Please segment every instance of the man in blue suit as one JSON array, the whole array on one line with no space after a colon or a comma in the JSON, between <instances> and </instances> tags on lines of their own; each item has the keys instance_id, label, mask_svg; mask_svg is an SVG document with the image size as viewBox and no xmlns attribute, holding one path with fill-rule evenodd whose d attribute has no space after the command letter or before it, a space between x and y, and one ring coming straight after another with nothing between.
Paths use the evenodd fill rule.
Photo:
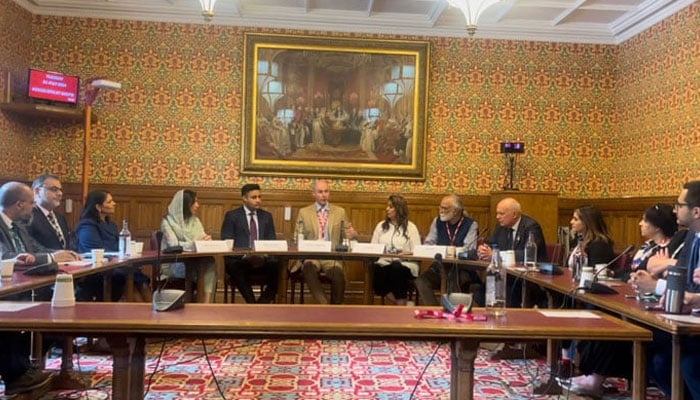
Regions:
<instances>
[{"instance_id":1,"label":"man in blue suit","mask_svg":"<svg viewBox=\"0 0 700 400\"><path fill-rule=\"evenodd\" d=\"M262 199L260 186L256 184L245 184L241 190L243 205L226 213L221 230L221 239L234 239L234 249L252 249L254 240L276 240L276 233L272 216L269 212L261 209ZM253 274L265 276L265 284L257 303L273 303L276 297L278 286L278 262L273 258L253 255L240 257L226 257L226 273L230 276L233 283L238 289L247 303L256 303L249 277Z\"/></svg>"}]
</instances>

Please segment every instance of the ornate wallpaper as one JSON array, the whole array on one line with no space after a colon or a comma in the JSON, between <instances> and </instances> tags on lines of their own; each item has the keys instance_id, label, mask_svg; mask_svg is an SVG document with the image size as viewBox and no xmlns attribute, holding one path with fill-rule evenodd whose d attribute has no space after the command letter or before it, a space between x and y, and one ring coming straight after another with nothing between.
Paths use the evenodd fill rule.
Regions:
<instances>
[{"instance_id":1,"label":"ornate wallpaper","mask_svg":"<svg viewBox=\"0 0 700 400\"><path fill-rule=\"evenodd\" d=\"M400 37L431 40L428 110L427 165L426 182L334 179L334 189L364 192L388 192L485 194L504 187L506 162L498 147L501 141L525 141L526 152L516 160L517 184L523 190L558 191L563 197L585 198L675 194L683 181L697 176L700 129L698 7L694 5L619 46L449 38ZM237 187L244 180L256 180L269 189L307 189L310 177L241 177L239 167L242 122L243 32L328 35L322 32L261 30L232 27L34 16L32 20L31 65L87 77L105 77L122 82L122 90L102 92L93 109L99 120L92 127L91 182L202 187ZM0 115L0 128L10 133L0 137L3 154L14 162L1 176L29 179L49 168L67 181L81 181L82 124L33 123L29 136L4 115ZM8 46L15 32L0 22L0 45L4 53L8 47L19 63L26 49ZM28 149L29 168L20 167L19 159L5 150L18 145ZM0 9L24 16L9 0L0 0ZM327 34L366 38L377 37L368 35Z\"/></svg>"}]
</instances>

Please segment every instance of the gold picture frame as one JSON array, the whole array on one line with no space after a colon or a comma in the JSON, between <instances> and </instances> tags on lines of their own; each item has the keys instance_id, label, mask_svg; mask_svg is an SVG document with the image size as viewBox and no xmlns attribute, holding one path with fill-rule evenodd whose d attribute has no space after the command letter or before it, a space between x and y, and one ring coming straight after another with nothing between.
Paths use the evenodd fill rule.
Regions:
<instances>
[{"instance_id":1,"label":"gold picture frame","mask_svg":"<svg viewBox=\"0 0 700 400\"><path fill-rule=\"evenodd\" d=\"M384 40L263 34L245 34L244 79L245 107L243 124L241 173L250 175L303 176L425 180L425 147L428 85L429 41Z\"/></svg>"}]
</instances>

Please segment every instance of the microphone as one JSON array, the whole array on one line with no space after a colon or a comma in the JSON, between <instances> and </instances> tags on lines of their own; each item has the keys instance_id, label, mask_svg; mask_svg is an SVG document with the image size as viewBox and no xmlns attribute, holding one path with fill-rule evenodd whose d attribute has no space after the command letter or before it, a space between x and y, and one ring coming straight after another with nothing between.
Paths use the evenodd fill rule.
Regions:
<instances>
[{"instance_id":1,"label":"microphone","mask_svg":"<svg viewBox=\"0 0 700 400\"><path fill-rule=\"evenodd\" d=\"M153 294L152 303L154 310L160 312L175 310L184 306L186 292L184 290L170 289L163 290L163 286L168 282L166 278L166 282L158 286L158 290ZM156 279L160 279L161 269L161 249L163 237L163 231L156 231L157 249L157 254L156 263L154 269Z\"/></svg>"},{"instance_id":2,"label":"microphone","mask_svg":"<svg viewBox=\"0 0 700 400\"><path fill-rule=\"evenodd\" d=\"M157 248L157 255L156 264L154 269L156 273L155 276L157 281L161 280L160 279L161 273L161 262L162 248L163 232L159 230L156 232ZM158 285L158 292L162 291L162 285Z\"/></svg>"},{"instance_id":3,"label":"microphone","mask_svg":"<svg viewBox=\"0 0 700 400\"><path fill-rule=\"evenodd\" d=\"M477 252L479 245L485 243L485 236L489 229L487 225L482 231L478 233L477 237L476 248L471 251L462 251L457 254L457 258L463 260L470 260L468 259L474 260L478 259Z\"/></svg>"},{"instance_id":4,"label":"microphone","mask_svg":"<svg viewBox=\"0 0 700 400\"><path fill-rule=\"evenodd\" d=\"M614 289L609 286L602 284L597 282L599 276L602 271L606 271L624 255L628 253L634 249L636 245L629 245L628 247L615 257L602 268L595 272L591 280L586 280L583 284L582 289L593 294L617 294L618 292Z\"/></svg>"}]
</instances>

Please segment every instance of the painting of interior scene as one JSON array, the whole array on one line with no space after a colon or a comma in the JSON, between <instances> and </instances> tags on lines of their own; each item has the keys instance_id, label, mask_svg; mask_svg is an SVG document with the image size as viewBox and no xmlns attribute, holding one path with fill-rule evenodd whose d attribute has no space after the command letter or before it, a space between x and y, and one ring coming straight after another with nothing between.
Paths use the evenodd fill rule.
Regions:
<instances>
[{"instance_id":1,"label":"painting of interior scene","mask_svg":"<svg viewBox=\"0 0 700 400\"><path fill-rule=\"evenodd\" d=\"M255 158L261 160L313 161L325 160L339 162L399 165L411 164L414 156L414 130L416 71L417 57L413 55L337 50L262 48L258 48L256 70L257 84L255 134Z\"/></svg>"}]
</instances>

